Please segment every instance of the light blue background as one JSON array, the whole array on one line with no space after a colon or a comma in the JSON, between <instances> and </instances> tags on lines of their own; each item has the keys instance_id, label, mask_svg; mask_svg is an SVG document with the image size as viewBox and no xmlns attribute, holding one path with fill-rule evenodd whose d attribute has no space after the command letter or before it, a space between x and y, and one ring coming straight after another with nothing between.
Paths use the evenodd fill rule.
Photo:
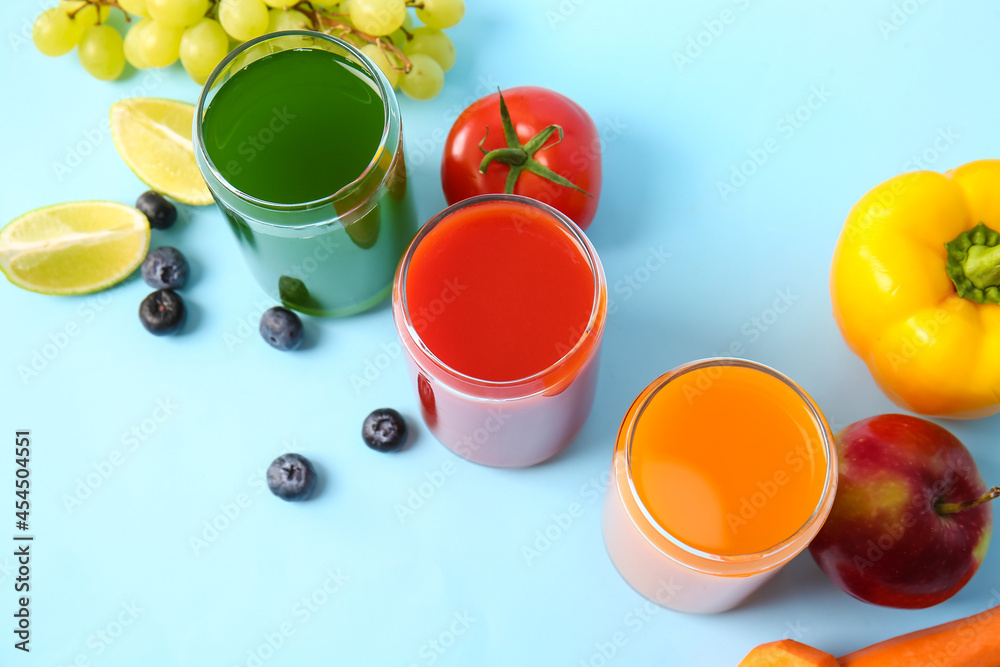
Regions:
<instances>
[{"instance_id":1,"label":"light blue background","mask_svg":"<svg viewBox=\"0 0 1000 667\"><path fill-rule=\"evenodd\" d=\"M271 305L253 281L215 208L185 209L175 229L153 232L153 243L179 246L193 263L193 278L183 294L194 314L184 335L161 340L143 332L135 313L148 288L138 278L91 298L46 298L1 283L0 442L11 443L16 428L32 429L33 635L28 659L11 648L12 557L0 546L0 663L52 665L245 665L275 631L292 630L263 665L601 665L600 645L623 633L610 665L734 665L754 644L790 636L839 655L906 631L968 615L1000 601L1000 548L993 549L977 577L954 598L931 610L899 611L856 603L827 581L808 555L799 557L740 610L710 618L642 610L643 601L617 575L602 546L599 497L617 427L629 403L651 379L686 360L724 354L737 342L745 355L785 371L813 394L835 428L894 408L843 343L831 316L827 279L832 249L848 209L869 187L922 161L938 171L999 153L996 71L1000 10L994 3L923 0L641 2L637 0L511 0L469 3L466 19L450 32L461 56L440 97L427 103L401 98L411 179L424 220L444 207L438 171L444 136L461 107L498 86L542 84L582 103L605 134L603 196L590 235L604 263L616 310L608 320L596 406L585 430L563 456L531 470L507 471L476 467L447 453L422 426L402 359L390 355L396 340L388 307L342 321L307 319L308 349L285 355L265 346L255 333L258 310ZM94 198L131 203L144 188L119 159L105 125L111 102L135 94L194 101L199 90L178 66L105 84L86 76L74 56L45 59L25 40L41 2L15 2L0 7L3 144L0 156L0 223L44 204ZM307 454L321 469L325 485L318 499L298 505L279 502L260 485L266 465L286 448ZM396 406L410 418L417 441L392 457L369 451L358 438L363 416L380 406ZM1000 420L947 424L972 450L986 479L1000 483ZM762 167L724 200L717 185L770 138L778 145ZM583 513L535 559L522 551L575 502ZM0 505L13 533L13 447L0 447ZM113 455L120 464L77 506L67 508L66 498ZM78 330L34 378L18 371L69 327ZM444 481L412 516L398 517L396 506L432 477ZM202 549L190 545L206 526L242 500L238 515ZM629 293L625 277L637 278L652 248L671 254L665 265ZM826 91L799 128L781 124L817 91ZM757 326L781 292L792 306L765 329ZM715 37L705 30L725 9L732 20ZM674 58L699 39L706 45L685 64ZM130 428L144 434L133 448ZM430 641L452 644L438 653Z\"/></svg>"}]
</instances>

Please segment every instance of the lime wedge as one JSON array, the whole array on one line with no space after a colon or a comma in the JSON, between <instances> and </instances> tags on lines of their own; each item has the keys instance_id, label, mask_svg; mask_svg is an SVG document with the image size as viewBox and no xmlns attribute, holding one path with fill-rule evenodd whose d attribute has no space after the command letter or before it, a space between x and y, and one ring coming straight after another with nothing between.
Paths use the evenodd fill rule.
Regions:
<instances>
[{"instance_id":1,"label":"lime wedge","mask_svg":"<svg viewBox=\"0 0 1000 667\"><path fill-rule=\"evenodd\" d=\"M31 291L59 295L83 294L101 290L117 283L133 272L145 258L150 240L150 230L147 218L138 209L115 202L99 201L82 201L55 205L34 210L13 220L0 231L0 269L13 284Z\"/></svg>"},{"instance_id":2,"label":"lime wedge","mask_svg":"<svg viewBox=\"0 0 1000 667\"><path fill-rule=\"evenodd\" d=\"M214 201L195 161L191 137L194 107L186 103L157 98L128 98L113 104L109 115L112 137L118 152L132 171L152 189L186 204L207 205Z\"/></svg>"}]
</instances>

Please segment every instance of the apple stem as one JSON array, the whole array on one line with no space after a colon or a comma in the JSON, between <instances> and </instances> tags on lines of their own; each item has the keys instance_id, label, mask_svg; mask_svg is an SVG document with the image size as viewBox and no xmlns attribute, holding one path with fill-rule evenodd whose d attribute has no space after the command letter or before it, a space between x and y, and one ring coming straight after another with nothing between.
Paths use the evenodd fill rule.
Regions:
<instances>
[{"instance_id":1,"label":"apple stem","mask_svg":"<svg viewBox=\"0 0 1000 667\"><path fill-rule=\"evenodd\" d=\"M980 505L998 498L1000 498L1000 486L995 486L990 489L982 496L972 500L959 503L936 503L935 508L939 514L947 515L963 511Z\"/></svg>"}]
</instances>

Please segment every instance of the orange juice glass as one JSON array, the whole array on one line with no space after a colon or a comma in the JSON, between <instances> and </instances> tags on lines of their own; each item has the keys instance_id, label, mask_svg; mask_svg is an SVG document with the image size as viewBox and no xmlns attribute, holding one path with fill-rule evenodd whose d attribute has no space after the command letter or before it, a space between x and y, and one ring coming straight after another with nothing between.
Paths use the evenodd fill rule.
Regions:
<instances>
[{"instance_id":1,"label":"orange juice glass","mask_svg":"<svg viewBox=\"0 0 1000 667\"><path fill-rule=\"evenodd\" d=\"M628 411L619 430L603 512L604 539L609 555L622 576L636 591L663 606L684 612L715 613L736 607L811 542L830 512L837 483L837 457L831 430L817 406L799 386L780 373L756 362L723 358L690 362L658 378L639 395Z\"/></svg>"}]
</instances>

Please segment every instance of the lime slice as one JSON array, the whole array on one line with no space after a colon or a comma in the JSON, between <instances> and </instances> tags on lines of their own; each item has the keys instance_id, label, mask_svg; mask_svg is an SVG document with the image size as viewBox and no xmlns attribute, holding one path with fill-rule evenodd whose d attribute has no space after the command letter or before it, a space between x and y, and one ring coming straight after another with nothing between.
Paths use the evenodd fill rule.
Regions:
<instances>
[{"instance_id":1,"label":"lime slice","mask_svg":"<svg viewBox=\"0 0 1000 667\"><path fill-rule=\"evenodd\" d=\"M150 237L149 221L140 210L116 202L98 201L82 201L55 205L34 210L13 220L0 231L0 268L10 281L21 288L47 294L64 295L89 293L114 285L129 275L141 264L147 253Z\"/></svg>"},{"instance_id":2,"label":"lime slice","mask_svg":"<svg viewBox=\"0 0 1000 667\"><path fill-rule=\"evenodd\" d=\"M212 204L212 197L195 161L191 137L194 107L186 103L157 98L128 98L113 104L109 115L112 137L119 153L131 170L152 189L187 204L196 205Z\"/></svg>"}]
</instances>

